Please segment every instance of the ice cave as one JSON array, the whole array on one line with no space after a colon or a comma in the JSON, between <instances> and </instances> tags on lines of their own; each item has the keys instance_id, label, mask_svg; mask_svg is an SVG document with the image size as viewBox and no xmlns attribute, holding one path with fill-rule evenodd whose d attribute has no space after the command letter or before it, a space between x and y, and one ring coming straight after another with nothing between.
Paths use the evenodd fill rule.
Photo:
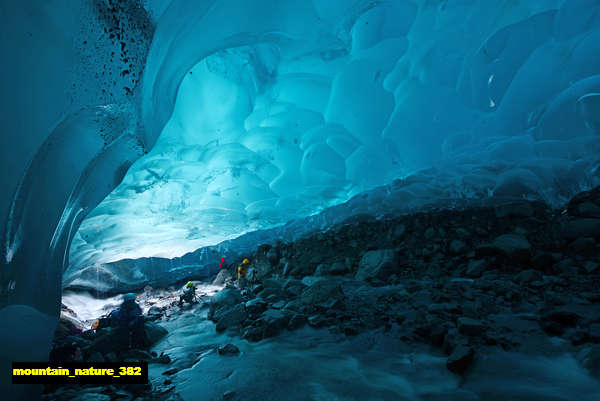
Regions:
<instances>
[{"instance_id":1,"label":"ice cave","mask_svg":"<svg viewBox=\"0 0 600 401\"><path fill-rule=\"evenodd\" d=\"M3 400L311 400L590 401L600 399L600 0L1 0L1 164L0 369ZM65 383L15 384L14 362L105 364L126 361L147 362L149 379L144 385Z\"/></svg>"}]
</instances>

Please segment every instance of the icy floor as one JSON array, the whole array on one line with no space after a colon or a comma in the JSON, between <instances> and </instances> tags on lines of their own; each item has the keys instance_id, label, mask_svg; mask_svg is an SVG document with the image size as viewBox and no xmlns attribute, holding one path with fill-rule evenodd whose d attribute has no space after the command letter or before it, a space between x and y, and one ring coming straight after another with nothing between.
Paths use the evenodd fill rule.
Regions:
<instances>
[{"instance_id":1,"label":"icy floor","mask_svg":"<svg viewBox=\"0 0 600 401\"><path fill-rule=\"evenodd\" d=\"M267 401L271 400L356 401L402 400L487 401L517 400L522 401L563 400L594 401L600 399L600 382L592 378L580 367L572 356L535 357L512 353L500 353L482 358L463 382L445 368L446 356L425 347L411 349L401 342L398 333L378 331L367 333L348 339L325 330L314 330L309 327L256 343L250 343L237 337L216 333L214 324L206 319L207 303L201 302L190 309L181 311L176 307L169 309L161 323L170 333L152 349L158 353L165 352L173 359L170 365L151 364L148 372L153 385L162 385L167 378L185 400L222 400ZM104 313L120 302L119 296L103 300L92 300L88 294L65 294L64 302L84 318L92 318ZM178 299L178 291L152 290L141 295L140 303L145 311L152 305L168 305ZM216 345L235 344L242 352L236 356L221 356L215 351ZM204 301L221 288L198 284L198 293ZM178 371L170 376L163 373L174 368Z\"/></svg>"}]
</instances>

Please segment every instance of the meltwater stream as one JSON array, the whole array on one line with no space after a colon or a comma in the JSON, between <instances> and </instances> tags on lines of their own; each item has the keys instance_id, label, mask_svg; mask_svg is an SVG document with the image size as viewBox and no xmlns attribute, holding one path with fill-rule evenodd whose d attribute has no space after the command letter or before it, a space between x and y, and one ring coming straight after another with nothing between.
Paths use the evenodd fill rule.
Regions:
<instances>
[{"instance_id":1,"label":"meltwater stream","mask_svg":"<svg viewBox=\"0 0 600 401\"><path fill-rule=\"evenodd\" d=\"M170 383L183 399L265 401L273 400L366 401L442 400L447 401L554 401L565 400L594 401L600 399L600 382L589 376L572 355L560 354L550 357L535 356L505 352L481 356L463 380L446 369L446 355L425 346L415 347L404 344L395 329L370 331L354 337L347 337L322 329L305 328L254 343L216 331L214 323L207 319L207 303L201 303L188 310L170 308L159 323L170 333L152 348L153 352L169 354L172 364L150 364L149 375L153 387ZM98 301L83 293L67 293L63 302L86 320L107 312L120 301L120 296ZM153 290L154 298L142 294L144 311L151 305L167 305L176 298L170 290ZM241 353L234 356L221 356L216 350L217 346L231 343L237 346ZM199 294L207 294L203 301L220 289L214 286L198 285Z\"/></svg>"}]
</instances>

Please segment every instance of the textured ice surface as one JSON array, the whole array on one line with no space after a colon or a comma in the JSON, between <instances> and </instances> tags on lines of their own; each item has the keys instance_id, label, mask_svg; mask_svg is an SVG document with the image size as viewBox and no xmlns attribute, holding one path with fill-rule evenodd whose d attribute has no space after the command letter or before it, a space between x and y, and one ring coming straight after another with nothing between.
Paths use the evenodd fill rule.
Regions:
<instances>
[{"instance_id":1,"label":"textured ice surface","mask_svg":"<svg viewBox=\"0 0 600 401\"><path fill-rule=\"evenodd\" d=\"M142 112L148 143L157 145L131 169L120 186L85 219L72 244L71 265L81 267L141 256L172 257L258 229L269 228L343 202L361 192L432 167L415 180L396 186L395 200L407 203L488 195L540 197L555 202L598 181L600 93L600 2L593 0L488 1L484 2L458 1L223 1L207 2L174 2L160 17L145 70Z\"/></svg>"}]
</instances>

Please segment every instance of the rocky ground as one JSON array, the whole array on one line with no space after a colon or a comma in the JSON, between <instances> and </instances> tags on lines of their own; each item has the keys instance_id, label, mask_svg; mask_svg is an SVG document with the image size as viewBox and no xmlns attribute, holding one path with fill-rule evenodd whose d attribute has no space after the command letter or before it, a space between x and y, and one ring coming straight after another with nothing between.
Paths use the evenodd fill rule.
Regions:
<instances>
[{"instance_id":1,"label":"rocky ground","mask_svg":"<svg viewBox=\"0 0 600 401\"><path fill-rule=\"evenodd\" d=\"M241 286L231 278L234 271L221 271L213 284L225 287L210 298L207 293L195 309L206 307L217 332L254 343L305 327L327 330L341 341L374 332L386 332L409 346L429 346L446 355L446 368L459 377L468 376L474 364L497 352L510 352L543 357L571 353L590 376L600 379L600 188L576 196L563 210L553 210L541 203L525 201L501 203L493 207L464 210L441 210L405 216L376 219L366 216L357 216L325 232L307 236L295 242L261 246L252 256L246 284ZM129 356L166 364L165 380L144 389L105 388L95 392L109 399L177 399L176 390L168 378L181 370L168 356L147 354ZM162 323L182 316L168 290L152 300L163 300L147 310L148 320ZM77 336L89 340L84 357L111 360L110 352L99 352L94 344L96 334L86 331ZM239 348L232 344L212 344L209 348L223 356L238 354ZM48 399L71 399L62 388L59 398L55 389L49 389ZM233 394L223 394L224 399L234 399ZM66 336L59 331L57 341Z\"/></svg>"}]
</instances>

